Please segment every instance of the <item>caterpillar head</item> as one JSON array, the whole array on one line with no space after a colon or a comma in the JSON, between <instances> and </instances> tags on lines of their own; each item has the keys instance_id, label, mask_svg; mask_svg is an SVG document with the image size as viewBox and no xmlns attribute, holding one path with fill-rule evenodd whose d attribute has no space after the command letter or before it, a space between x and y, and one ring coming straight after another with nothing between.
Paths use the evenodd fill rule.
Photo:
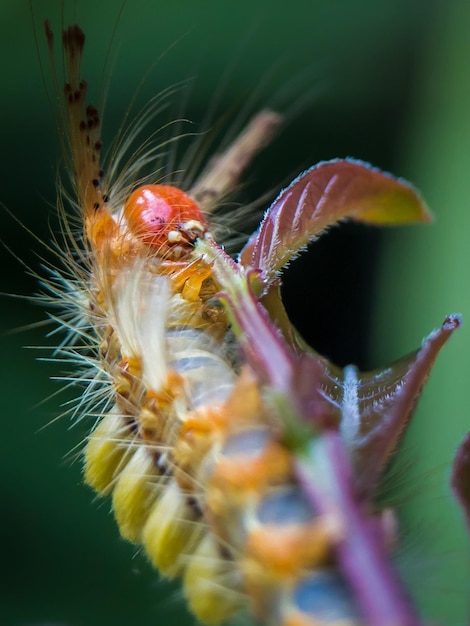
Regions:
<instances>
[{"instance_id":1,"label":"caterpillar head","mask_svg":"<svg viewBox=\"0 0 470 626\"><path fill-rule=\"evenodd\" d=\"M180 254L191 249L197 238L203 237L208 228L206 220L195 202L184 191L169 185L154 185L141 186L135 190L124 205L123 214L130 232L135 237L142 243L156 250L161 254L178 249Z\"/></svg>"}]
</instances>

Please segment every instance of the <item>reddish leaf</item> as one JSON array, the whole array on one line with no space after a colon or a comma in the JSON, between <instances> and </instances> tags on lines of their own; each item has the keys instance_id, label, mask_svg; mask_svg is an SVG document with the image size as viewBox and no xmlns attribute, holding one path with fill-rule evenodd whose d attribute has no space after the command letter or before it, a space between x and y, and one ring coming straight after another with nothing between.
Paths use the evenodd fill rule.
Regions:
<instances>
[{"instance_id":1,"label":"reddish leaf","mask_svg":"<svg viewBox=\"0 0 470 626\"><path fill-rule=\"evenodd\" d=\"M343 372L323 360L328 382L324 389L325 397L341 415L341 433L350 451L355 472L357 484L361 491L370 496L376 487L376 482L384 465L394 451L409 422L419 396L439 351L455 329L461 325L460 315L451 315L446 318L442 326L430 334L420 349L403 358L387 368L360 374L353 365L346 367Z\"/></svg>"},{"instance_id":2,"label":"reddish leaf","mask_svg":"<svg viewBox=\"0 0 470 626\"><path fill-rule=\"evenodd\" d=\"M250 239L240 254L240 263L247 268L262 269L264 281L271 282L278 271L283 267L307 244L329 226L344 218L351 218L373 224L392 225L401 223L430 221L430 215L424 203L410 184L378 170L367 164L352 160L334 160L320 163L302 174L283 190L268 210L258 230Z\"/></svg>"}]
</instances>

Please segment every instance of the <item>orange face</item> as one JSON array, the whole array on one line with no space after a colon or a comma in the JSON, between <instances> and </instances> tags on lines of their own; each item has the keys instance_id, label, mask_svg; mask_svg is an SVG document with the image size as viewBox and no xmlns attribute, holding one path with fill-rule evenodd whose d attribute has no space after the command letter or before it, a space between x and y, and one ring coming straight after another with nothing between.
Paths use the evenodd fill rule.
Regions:
<instances>
[{"instance_id":1,"label":"orange face","mask_svg":"<svg viewBox=\"0 0 470 626\"><path fill-rule=\"evenodd\" d=\"M188 195L178 188L168 185L148 185L137 188L130 196L124 207L124 215L131 233L143 243L150 246L160 248L174 245L185 246L191 246L197 238L203 236L207 228L207 223L202 213L196 204Z\"/></svg>"}]
</instances>

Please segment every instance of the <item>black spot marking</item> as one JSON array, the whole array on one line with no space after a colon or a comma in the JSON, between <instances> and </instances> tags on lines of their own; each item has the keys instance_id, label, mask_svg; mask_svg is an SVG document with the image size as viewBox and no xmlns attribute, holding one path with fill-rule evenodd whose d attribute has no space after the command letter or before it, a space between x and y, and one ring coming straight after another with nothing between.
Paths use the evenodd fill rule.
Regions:
<instances>
[{"instance_id":1,"label":"black spot marking","mask_svg":"<svg viewBox=\"0 0 470 626\"><path fill-rule=\"evenodd\" d=\"M98 112L97 108L93 105L89 104L86 109L86 113L87 117L92 118L98 117Z\"/></svg>"},{"instance_id":2,"label":"black spot marking","mask_svg":"<svg viewBox=\"0 0 470 626\"><path fill-rule=\"evenodd\" d=\"M193 496L189 496L186 498L186 502L189 507L198 517L202 517L202 510L197 499Z\"/></svg>"}]
</instances>

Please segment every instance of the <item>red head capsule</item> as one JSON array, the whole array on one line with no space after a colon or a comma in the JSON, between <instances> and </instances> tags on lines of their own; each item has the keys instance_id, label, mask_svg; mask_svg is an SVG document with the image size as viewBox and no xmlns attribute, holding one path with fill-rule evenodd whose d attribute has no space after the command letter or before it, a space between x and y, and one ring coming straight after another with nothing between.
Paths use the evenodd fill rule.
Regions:
<instances>
[{"instance_id":1,"label":"red head capsule","mask_svg":"<svg viewBox=\"0 0 470 626\"><path fill-rule=\"evenodd\" d=\"M168 185L148 185L137 188L131 195L124 206L124 216L133 235L149 246L160 248L174 245L189 246L207 230L207 223L202 213L196 204L188 195L178 188Z\"/></svg>"}]
</instances>

